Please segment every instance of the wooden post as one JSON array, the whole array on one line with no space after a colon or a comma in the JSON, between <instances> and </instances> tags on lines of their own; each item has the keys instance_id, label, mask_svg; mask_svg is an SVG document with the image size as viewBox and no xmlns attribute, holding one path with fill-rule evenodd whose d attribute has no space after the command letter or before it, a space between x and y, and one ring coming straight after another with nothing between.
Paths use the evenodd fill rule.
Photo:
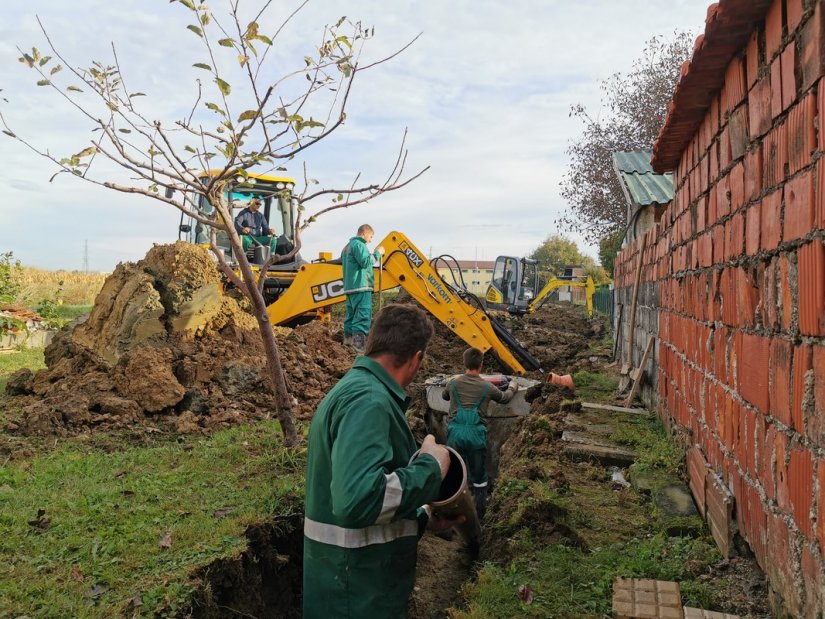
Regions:
<instances>
[{"instance_id":1,"label":"wooden post","mask_svg":"<svg viewBox=\"0 0 825 619\"><path fill-rule=\"evenodd\" d=\"M624 404L625 407L630 407L637 390L645 371L645 367L649 358L655 339L654 335L649 335L646 347L640 364L630 375L633 380L634 381L630 392Z\"/></svg>"},{"instance_id":2,"label":"wooden post","mask_svg":"<svg viewBox=\"0 0 825 619\"><path fill-rule=\"evenodd\" d=\"M630 314L629 319L629 334L627 352L625 362L622 367L621 374L627 374L633 366L633 350L638 296L640 287L644 253L646 246L646 235L642 237L642 243L639 252Z\"/></svg>"}]
</instances>

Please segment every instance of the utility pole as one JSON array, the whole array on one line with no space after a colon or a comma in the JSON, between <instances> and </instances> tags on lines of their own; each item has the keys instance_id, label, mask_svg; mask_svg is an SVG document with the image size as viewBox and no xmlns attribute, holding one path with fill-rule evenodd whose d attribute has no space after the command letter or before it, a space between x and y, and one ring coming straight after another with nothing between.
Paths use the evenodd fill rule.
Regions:
<instances>
[{"instance_id":1,"label":"utility pole","mask_svg":"<svg viewBox=\"0 0 825 619\"><path fill-rule=\"evenodd\" d=\"M84 244L83 265L83 269L84 273L89 273L89 263L88 244L88 240L85 240Z\"/></svg>"}]
</instances>

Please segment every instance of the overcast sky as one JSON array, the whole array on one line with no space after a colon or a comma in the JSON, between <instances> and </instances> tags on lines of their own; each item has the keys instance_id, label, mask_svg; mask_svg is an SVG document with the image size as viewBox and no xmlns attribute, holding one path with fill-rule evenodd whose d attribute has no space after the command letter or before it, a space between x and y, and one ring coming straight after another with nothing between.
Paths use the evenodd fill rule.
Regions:
<instances>
[{"instance_id":1,"label":"overcast sky","mask_svg":"<svg viewBox=\"0 0 825 619\"><path fill-rule=\"evenodd\" d=\"M708 0L454 0L450 2L392 0L311 0L281 35L271 68L273 79L313 50L324 27L344 15L375 27L375 37L365 48L363 61L380 58L422 33L417 42L400 56L359 76L349 106L347 123L333 135L289 164L289 173L300 179L304 167L325 186L347 186L360 171L363 181L380 182L392 167L404 129L408 128L409 172L431 165L431 169L406 189L377 198L373 203L325 215L305 233L303 257L311 260L323 249L337 252L361 222L372 223L378 240L391 230L402 230L428 255L448 253L460 259L494 259L498 254L526 255L557 229L554 223L566 206L559 194L559 184L568 163L565 147L582 132L581 123L569 117L570 106L581 102L597 114L600 107L600 81L617 71L627 72L652 35L671 36L675 29L703 32ZM89 126L50 89L35 86L36 75L17 61L19 48L48 48L34 17L39 15L56 46L74 66L89 66L92 59L110 59L113 41L128 85L149 95L139 101L146 116L171 122L185 115L196 91L195 80L205 73L191 65L204 59L195 35L185 29L192 16L182 5L164 0L30 0L23 2L4 1L0 29L0 96L9 99L0 108L12 128L32 143L62 157L89 145ZM10 138L0 135L0 177L3 189L0 210L0 252L12 251L24 264L51 269L83 269L86 242L90 270L111 270L118 262L139 260L153 244L176 240L179 212L150 199L116 193L64 175L49 183L55 167ZM275 0L272 23L298 6L299 2ZM219 15L228 0L212 0L207 4ZM568 233L594 259L597 249ZM247 6L261 6L261 1L240 0Z\"/></svg>"}]
</instances>

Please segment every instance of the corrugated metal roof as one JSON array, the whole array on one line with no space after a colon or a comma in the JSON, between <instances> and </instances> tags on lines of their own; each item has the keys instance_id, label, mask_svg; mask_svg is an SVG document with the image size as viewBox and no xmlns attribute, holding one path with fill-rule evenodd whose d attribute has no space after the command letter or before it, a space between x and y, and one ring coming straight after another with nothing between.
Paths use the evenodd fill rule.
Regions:
<instances>
[{"instance_id":1,"label":"corrugated metal roof","mask_svg":"<svg viewBox=\"0 0 825 619\"><path fill-rule=\"evenodd\" d=\"M673 200L674 194L672 174L656 174L651 167L651 151L634 151L632 152L618 152L613 154L614 166L633 203L643 206L654 204L665 204Z\"/></svg>"},{"instance_id":2,"label":"corrugated metal roof","mask_svg":"<svg viewBox=\"0 0 825 619\"><path fill-rule=\"evenodd\" d=\"M697 131L714 97L724 83L725 73L731 60L745 45L754 28L767 12L773 0L720 0L709 5L705 26L705 32L696 39L692 58L683 64L681 74L662 129L654 144L653 167L659 171L670 171L676 169L683 152Z\"/></svg>"}]
</instances>

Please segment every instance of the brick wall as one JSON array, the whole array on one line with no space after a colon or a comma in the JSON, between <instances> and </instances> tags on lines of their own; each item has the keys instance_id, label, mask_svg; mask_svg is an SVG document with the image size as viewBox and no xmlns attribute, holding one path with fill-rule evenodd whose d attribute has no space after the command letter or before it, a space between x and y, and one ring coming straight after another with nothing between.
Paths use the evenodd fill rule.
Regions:
<instances>
[{"instance_id":1,"label":"brick wall","mask_svg":"<svg viewBox=\"0 0 825 619\"><path fill-rule=\"evenodd\" d=\"M629 353L630 321L637 268L643 237L639 238L619 254L614 264L614 288L615 292L614 327L614 337L618 338L617 357L622 364L627 363L634 369L641 361L650 336L658 337L659 323L659 283L655 267L651 260L654 253L648 246L645 250L639 289L636 302L636 314L631 357ZM654 346L646 365L645 372L637 392L641 401L651 408L655 408L658 376L657 368L659 359L658 346ZM642 236L647 239L655 238L653 232L649 232Z\"/></svg>"},{"instance_id":2,"label":"brick wall","mask_svg":"<svg viewBox=\"0 0 825 619\"><path fill-rule=\"evenodd\" d=\"M674 178L676 197L657 227L646 236L644 281L658 289L658 351L656 392L660 412L701 455L734 496L736 525L767 575L777 603L793 617L820 617L825 611L825 295L825 94L825 3L821 0L775 0L765 19L740 54L729 64L724 84L681 159ZM638 239L616 259L616 286L619 299L633 286L633 265L642 240ZM690 476L703 474L700 466L691 466ZM691 479L693 487L705 486L705 480Z\"/></svg>"}]
</instances>

